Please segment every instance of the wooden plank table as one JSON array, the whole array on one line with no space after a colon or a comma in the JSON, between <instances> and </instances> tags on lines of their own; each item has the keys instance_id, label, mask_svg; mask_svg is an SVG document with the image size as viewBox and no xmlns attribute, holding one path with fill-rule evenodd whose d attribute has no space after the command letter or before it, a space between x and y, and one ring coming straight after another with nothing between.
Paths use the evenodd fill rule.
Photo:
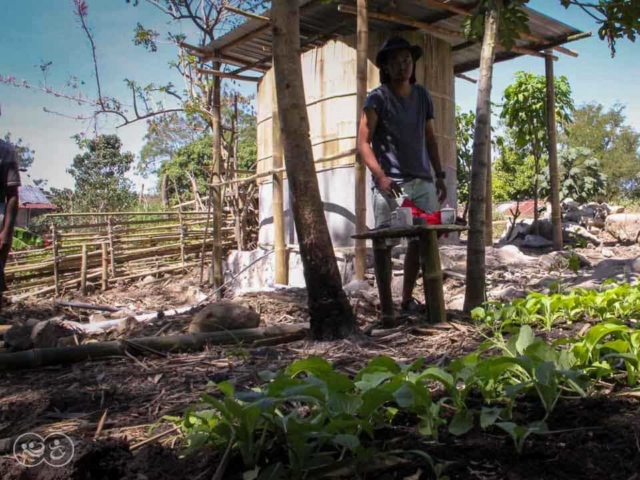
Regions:
<instances>
[{"instance_id":1,"label":"wooden plank table","mask_svg":"<svg viewBox=\"0 0 640 480\"><path fill-rule=\"evenodd\" d=\"M438 246L438 233L457 233L468 230L468 227L453 224L435 225L422 225L381 228L370 230L364 233L353 235L352 238L372 240L373 244L375 274L381 305L381 319L384 327L391 327L395 325L395 315L391 287L392 269L391 252L392 246L387 245L386 239L406 238L410 241L415 240L419 241L420 264L423 280L425 303L427 311L425 320L429 323L438 323L446 320L446 316L443 287L443 279Z\"/></svg>"}]
</instances>

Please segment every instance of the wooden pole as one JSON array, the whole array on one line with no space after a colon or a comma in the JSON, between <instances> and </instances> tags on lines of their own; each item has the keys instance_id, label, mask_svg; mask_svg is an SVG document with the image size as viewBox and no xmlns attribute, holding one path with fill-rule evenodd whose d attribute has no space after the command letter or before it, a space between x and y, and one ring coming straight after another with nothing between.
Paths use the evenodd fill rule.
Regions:
<instances>
[{"instance_id":1,"label":"wooden pole","mask_svg":"<svg viewBox=\"0 0 640 480\"><path fill-rule=\"evenodd\" d=\"M357 5L357 98L356 127L359 132L359 127L367 91L368 43L368 14L366 0L358 0ZM366 229L366 167L361 155L357 153L354 173L355 179L355 200L356 234L364 233ZM357 239L355 247L355 280L364 280L366 269L366 240Z\"/></svg>"},{"instance_id":2,"label":"wooden pole","mask_svg":"<svg viewBox=\"0 0 640 480\"><path fill-rule=\"evenodd\" d=\"M216 289L223 284L222 257L222 250L221 246L222 238L222 209L223 205L220 187L212 187L211 191L213 214L213 225L212 232L213 242L212 255L213 285ZM212 165L212 175L218 183L221 181L221 92L221 79L218 77L214 77L213 88L212 116L211 120L213 140ZM220 64L214 64L214 68L219 69Z\"/></svg>"},{"instance_id":3,"label":"wooden pole","mask_svg":"<svg viewBox=\"0 0 640 480\"><path fill-rule=\"evenodd\" d=\"M53 254L53 260L54 280L55 292L56 296L60 295L60 278L59 274L58 243L58 236L55 224L52 224L51 228L52 232L52 238L53 246L52 244Z\"/></svg>"},{"instance_id":4,"label":"wooden pole","mask_svg":"<svg viewBox=\"0 0 640 480\"><path fill-rule=\"evenodd\" d=\"M87 274L88 252L87 245L83 243L82 248L82 252L81 275L81 291L82 295L87 295Z\"/></svg>"},{"instance_id":5,"label":"wooden pole","mask_svg":"<svg viewBox=\"0 0 640 480\"><path fill-rule=\"evenodd\" d=\"M101 277L102 283L102 291L106 291L108 287L108 252L107 243L102 243L101 247L102 251L102 279Z\"/></svg>"},{"instance_id":6,"label":"wooden pole","mask_svg":"<svg viewBox=\"0 0 640 480\"><path fill-rule=\"evenodd\" d=\"M185 228L182 216L180 211L179 219L180 223L180 250L181 262L183 266L185 263Z\"/></svg>"},{"instance_id":7,"label":"wooden pole","mask_svg":"<svg viewBox=\"0 0 640 480\"><path fill-rule=\"evenodd\" d=\"M547 100L547 123L549 166L551 189L552 219L553 231L553 242L555 251L562 251L563 247L562 221L561 217L559 191L559 182L557 152L557 133L555 103L554 70L553 61L548 55L545 60Z\"/></svg>"},{"instance_id":8,"label":"wooden pole","mask_svg":"<svg viewBox=\"0 0 640 480\"><path fill-rule=\"evenodd\" d=\"M110 259L111 273L112 277L117 277L116 266L113 235L112 220L109 216L107 220L108 234L108 238L110 254Z\"/></svg>"},{"instance_id":9,"label":"wooden pole","mask_svg":"<svg viewBox=\"0 0 640 480\"><path fill-rule=\"evenodd\" d=\"M273 184L272 199L274 235L275 265L275 282L282 285L288 285L288 279L285 234L284 211L284 192L283 175L282 171L273 174ZM283 164L283 148L281 134L275 78L275 73L273 76L272 89L272 165L274 170L282 170ZM273 61L275 66L275 58Z\"/></svg>"},{"instance_id":10,"label":"wooden pole","mask_svg":"<svg viewBox=\"0 0 640 480\"><path fill-rule=\"evenodd\" d=\"M235 75L230 73L222 72L218 70L214 70L198 68L197 71L202 74L207 75L211 75L220 78L226 78L233 79L238 81L242 81L259 82L260 77L253 77L249 76Z\"/></svg>"},{"instance_id":11,"label":"wooden pole","mask_svg":"<svg viewBox=\"0 0 640 480\"><path fill-rule=\"evenodd\" d=\"M487 166L486 187L485 210L485 246L493 246L493 207L492 184L492 159L491 136L491 127L489 124L489 133L487 153Z\"/></svg>"}]
</instances>

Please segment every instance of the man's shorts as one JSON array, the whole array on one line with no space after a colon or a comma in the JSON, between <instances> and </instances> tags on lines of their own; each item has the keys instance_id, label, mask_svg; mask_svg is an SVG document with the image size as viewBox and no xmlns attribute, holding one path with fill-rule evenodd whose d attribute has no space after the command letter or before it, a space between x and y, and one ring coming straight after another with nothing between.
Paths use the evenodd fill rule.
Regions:
<instances>
[{"instance_id":1,"label":"man's shorts","mask_svg":"<svg viewBox=\"0 0 640 480\"><path fill-rule=\"evenodd\" d=\"M428 213L434 212L438 210L438 202L435 183L420 179L415 179L405 183L401 187L403 191L414 204ZM376 228L383 226L389 226L391 222L391 214L398 206L397 200L392 195L381 192L377 187L373 187L373 204L375 223Z\"/></svg>"}]
</instances>

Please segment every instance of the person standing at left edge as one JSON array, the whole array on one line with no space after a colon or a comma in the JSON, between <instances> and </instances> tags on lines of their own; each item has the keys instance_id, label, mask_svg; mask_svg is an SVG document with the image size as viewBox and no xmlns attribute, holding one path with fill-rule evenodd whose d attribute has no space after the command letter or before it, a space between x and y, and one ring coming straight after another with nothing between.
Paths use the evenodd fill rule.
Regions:
<instances>
[{"instance_id":1,"label":"person standing at left edge","mask_svg":"<svg viewBox=\"0 0 640 480\"><path fill-rule=\"evenodd\" d=\"M12 244L15 224L19 207L19 196L18 191L21 184L18 157L16 152L12 145L0 138L0 201L4 211L2 215L2 226L0 232L0 312L4 306L3 292L7 290L4 273L5 267Z\"/></svg>"}]
</instances>

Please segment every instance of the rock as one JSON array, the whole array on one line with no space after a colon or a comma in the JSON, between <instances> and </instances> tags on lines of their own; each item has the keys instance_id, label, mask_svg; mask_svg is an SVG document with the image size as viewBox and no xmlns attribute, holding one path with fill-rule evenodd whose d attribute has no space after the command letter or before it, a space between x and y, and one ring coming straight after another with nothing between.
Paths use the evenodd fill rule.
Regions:
<instances>
[{"instance_id":1,"label":"rock","mask_svg":"<svg viewBox=\"0 0 640 480\"><path fill-rule=\"evenodd\" d=\"M444 252L440 251L440 255L441 267L443 269L455 269L457 266L456 262L451 258L444 253Z\"/></svg>"},{"instance_id":2,"label":"rock","mask_svg":"<svg viewBox=\"0 0 640 480\"><path fill-rule=\"evenodd\" d=\"M34 348L46 348L57 347L59 339L72 336L74 332L71 328L67 327L61 320L55 319L54 319L41 322L33 327L31 334Z\"/></svg>"},{"instance_id":3,"label":"rock","mask_svg":"<svg viewBox=\"0 0 640 480\"><path fill-rule=\"evenodd\" d=\"M629 261L629 267L631 271L635 273L640 274L640 257L633 260Z\"/></svg>"},{"instance_id":4,"label":"rock","mask_svg":"<svg viewBox=\"0 0 640 480\"><path fill-rule=\"evenodd\" d=\"M619 214L624 213L625 209L625 207L623 206L609 206L605 204L609 215L615 214Z\"/></svg>"},{"instance_id":5,"label":"rock","mask_svg":"<svg viewBox=\"0 0 640 480\"><path fill-rule=\"evenodd\" d=\"M76 341L74 337L75 336L65 336L67 337L63 337L59 338L56 346L59 347L63 347L76 346Z\"/></svg>"},{"instance_id":6,"label":"rock","mask_svg":"<svg viewBox=\"0 0 640 480\"><path fill-rule=\"evenodd\" d=\"M260 316L255 310L234 302L226 300L210 304L196 314L189 327L189 333L198 333L231 330L255 328L259 326L260 322Z\"/></svg>"},{"instance_id":7,"label":"rock","mask_svg":"<svg viewBox=\"0 0 640 480\"><path fill-rule=\"evenodd\" d=\"M614 252L612 250L604 248L601 253L602 253L603 257L607 258L611 258L614 256Z\"/></svg>"},{"instance_id":8,"label":"rock","mask_svg":"<svg viewBox=\"0 0 640 480\"><path fill-rule=\"evenodd\" d=\"M531 228L531 224L525 220L524 220L512 225L508 221L507 226L503 232L499 240L499 243L504 244L508 244L513 243L516 239L520 238L524 238L529 232Z\"/></svg>"},{"instance_id":9,"label":"rock","mask_svg":"<svg viewBox=\"0 0 640 480\"><path fill-rule=\"evenodd\" d=\"M577 241L581 241L593 243L595 245L601 245L601 240L597 237L590 233L584 228L578 225L567 223L563 223L563 239L565 243L576 243Z\"/></svg>"},{"instance_id":10,"label":"rock","mask_svg":"<svg viewBox=\"0 0 640 480\"><path fill-rule=\"evenodd\" d=\"M550 256L554 259L562 258L568 261L572 256L576 256L580 263L580 268L592 268L593 266L592 262L585 256L575 252L563 250L564 251L551 252Z\"/></svg>"},{"instance_id":11,"label":"rock","mask_svg":"<svg viewBox=\"0 0 640 480\"><path fill-rule=\"evenodd\" d=\"M580 207L579 203L570 198L567 198L561 202L561 204L562 208L566 211L571 211L578 210Z\"/></svg>"},{"instance_id":12,"label":"rock","mask_svg":"<svg viewBox=\"0 0 640 480\"><path fill-rule=\"evenodd\" d=\"M33 348L33 341L31 338L32 327L26 324L20 325L14 324L11 328L6 331L4 335L4 341L5 347L12 351L18 351L27 350Z\"/></svg>"},{"instance_id":13,"label":"rock","mask_svg":"<svg viewBox=\"0 0 640 480\"><path fill-rule=\"evenodd\" d=\"M156 280L156 278L150 275L145 277L144 277L142 281L141 282L142 286L147 285L154 283Z\"/></svg>"},{"instance_id":14,"label":"rock","mask_svg":"<svg viewBox=\"0 0 640 480\"><path fill-rule=\"evenodd\" d=\"M489 297L495 300L505 302L509 302L517 298L522 298L526 296L526 293L522 290L513 285L508 285L508 286L493 290L489 292Z\"/></svg>"},{"instance_id":15,"label":"rock","mask_svg":"<svg viewBox=\"0 0 640 480\"><path fill-rule=\"evenodd\" d=\"M395 298L401 298L403 293L404 277L404 275L400 275L398 276L394 276L392 277L391 286L392 296Z\"/></svg>"},{"instance_id":16,"label":"rock","mask_svg":"<svg viewBox=\"0 0 640 480\"><path fill-rule=\"evenodd\" d=\"M596 246L590 243L589 243L586 248L590 250L595 250L596 248Z\"/></svg>"},{"instance_id":17,"label":"rock","mask_svg":"<svg viewBox=\"0 0 640 480\"><path fill-rule=\"evenodd\" d=\"M610 215L606 218L605 227L607 231L621 242L636 242L640 232L640 213L620 213Z\"/></svg>"},{"instance_id":18,"label":"rock","mask_svg":"<svg viewBox=\"0 0 640 480\"><path fill-rule=\"evenodd\" d=\"M586 213L582 210L573 210L568 212L563 215L563 220L567 222L579 223L582 222L583 218L586 217L591 217L593 216Z\"/></svg>"},{"instance_id":19,"label":"rock","mask_svg":"<svg viewBox=\"0 0 640 480\"><path fill-rule=\"evenodd\" d=\"M515 246L511 245L508 245L494 250L498 261L502 264L508 265L522 263L528 263L534 260L534 259L524 254Z\"/></svg>"},{"instance_id":20,"label":"rock","mask_svg":"<svg viewBox=\"0 0 640 480\"><path fill-rule=\"evenodd\" d=\"M545 248L553 246L553 242L541 236L537 235L527 235L524 240L522 246L528 248Z\"/></svg>"},{"instance_id":21,"label":"rock","mask_svg":"<svg viewBox=\"0 0 640 480\"><path fill-rule=\"evenodd\" d=\"M597 234L598 236L601 232L600 228L592 226L590 226L588 230L589 232L590 233L597 236Z\"/></svg>"},{"instance_id":22,"label":"rock","mask_svg":"<svg viewBox=\"0 0 640 480\"><path fill-rule=\"evenodd\" d=\"M460 294L452 297L451 298L448 302L447 307L447 309L452 310L457 310L462 311L464 307L464 294Z\"/></svg>"},{"instance_id":23,"label":"rock","mask_svg":"<svg viewBox=\"0 0 640 480\"><path fill-rule=\"evenodd\" d=\"M354 280L343 286L343 289L347 295L351 295L353 296L357 295L361 291L368 291L374 288L367 281L361 280Z\"/></svg>"}]
</instances>

